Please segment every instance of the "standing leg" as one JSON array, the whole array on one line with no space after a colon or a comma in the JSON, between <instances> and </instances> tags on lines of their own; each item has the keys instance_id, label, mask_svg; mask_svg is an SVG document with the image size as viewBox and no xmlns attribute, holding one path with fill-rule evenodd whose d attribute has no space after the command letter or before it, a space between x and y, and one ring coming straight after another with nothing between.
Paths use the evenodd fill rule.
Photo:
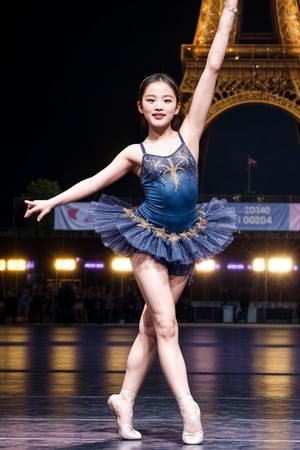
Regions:
<instances>
[{"instance_id":1,"label":"standing leg","mask_svg":"<svg viewBox=\"0 0 300 450\"><path fill-rule=\"evenodd\" d=\"M123 439L140 439L142 435L133 428L133 409L135 398L150 367L156 352L156 333L154 328L151 314L149 308L145 304L140 320L138 334L130 350L127 361L125 374L120 393L110 396L108 400L108 405L117 417L119 429L119 433ZM177 303L185 286L187 281L187 277L171 277L170 282L170 286L174 305Z\"/></svg>"},{"instance_id":2,"label":"standing leg","mask_svg":"<svg viewBox=\"0 0 300 450\"><path fill-rule=\"evenodd\" d=\"M183 440L186 444L198 444L202 442L203 438L203 433L200 418L200 410L198 405L194 401L191 395L187 375L186 365L179 345L178 336L178 326L176 318L175 302L173 296L174 286L182 284L184 279L183 277L174 277L170 278L166 268L149 257L141 254L136 254L132 259L132 265L138 285L151 315L152 321L156 336L159 361L165 377L173 393L176 398L184 421Z\"/></svg>"}]
</instances>

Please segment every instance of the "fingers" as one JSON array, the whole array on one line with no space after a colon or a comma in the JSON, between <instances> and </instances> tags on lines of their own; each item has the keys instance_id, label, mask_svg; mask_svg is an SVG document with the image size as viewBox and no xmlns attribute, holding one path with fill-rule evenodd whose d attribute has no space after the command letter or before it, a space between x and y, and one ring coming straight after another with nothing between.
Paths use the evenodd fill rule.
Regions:
<instances>
[{"instance_id":1,"label":"fingers","mask_svg":"<svg viewBox=\"0 0 300 450\"><path fill-rule=\"evenodd\" d=\"M26 218L30 217L31 214L29 205L28 205L26 210L24 214L25 219Z\"/></svg>"},{"instance_id":2,"label":"fingers","mask_svg":"<svg viewBox=\"0 0 300 450\"><path fill-rule=\"evenodd\" d=\"M38 215L37 220L39 223L41 221L45 214L46 213L42 213Z\"/></svg>"},{"instance_id":3,"label":"fingers","mask_svg":"<svg viewBox=\"0 0 300 450\"><path fill-rule=\"evenodd\" d=\"M31 201L26 200L24 201L27 206L27 208L24 215L24 218L28 218L34 214L36 212L38 212L37 204L36 203ZM43 216L43 215L40 214L39 218L36 220L40 221Z\"/></svg>"},{"instance_id":4,"label":"fingers","mask_svg":"<svg viewBox=\"0 0 300 450\"><path fill-rule=\"evenodd\" d=\"M26 212L25 210L24 218L28 218L32 215L34 211L28 208L27 208Z\"/></svg>"},{"instance_id":5,"label":"fingers","mask_svg":"<svg viewBox=\"0 0 300 450\"><path fill-rule=\"evenodd\" d=\"M39 223L44 217L44 216L48 214L51 210L51 206L49 206L47 201L41 200L36 200L32 201L26 200L24 201L27 206L27 208L25 212L24 217L27 218L31 217L33 214L38 213L37 220Z\"/></svg>"},{"instance_id":6,"label":"fingers","mask_svg":"<svg viewBox=\"0 0 300 450\"><path fill-rule=\"evenodd\" d=\"M33 211L30 210L33 208L32 203L26 200L24 202L27 206L27 208L24 215L25 218L29 217L32 213Z\"/></svg>"}]
</instances>

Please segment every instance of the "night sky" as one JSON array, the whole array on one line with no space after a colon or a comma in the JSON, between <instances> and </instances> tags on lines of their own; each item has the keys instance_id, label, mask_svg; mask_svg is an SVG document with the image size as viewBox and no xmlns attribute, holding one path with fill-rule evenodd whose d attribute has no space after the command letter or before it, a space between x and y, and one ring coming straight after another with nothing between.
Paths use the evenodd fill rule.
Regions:
<instances>
[{"instance_id":1,"label":"night sky","mask_svg":"<svg viewBox=\"0 0 300 450\"><path fill-rule=\"evenodd\" d=\"M2 197L0 228L11 226L13 198L24 192L29 181L41 178L57 181L62 189L100 170L124 147L140 139L136 101L138 87L142 79L152 72L163 71L170 73L180 83L183 74L180 58L180 44L192 44L202 2L194 0L179 2L168 0L156 3L114 1L105 3L98 1L42 1L5 2L1 9L2 97L1 146L2 161L0 178ZM252 169L251 188L260 194L300 194L299 172L300 166L299 139L295 122L287 113L270 107L249 105L233 109L215 121L212 126L204 183L204 192L211 194L241 193L247 191L247 154L259 162L257 168ZM113 193L128 195L139 191L137 180L130 176L110 188Z\"/></svg>"}]
</instances>

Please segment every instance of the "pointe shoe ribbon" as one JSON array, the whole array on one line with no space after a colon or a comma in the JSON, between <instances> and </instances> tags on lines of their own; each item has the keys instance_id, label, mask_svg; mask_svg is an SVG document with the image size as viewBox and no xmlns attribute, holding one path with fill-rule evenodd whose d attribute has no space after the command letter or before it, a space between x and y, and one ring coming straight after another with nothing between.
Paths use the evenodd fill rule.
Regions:
<instances>
[{"instance_id":1,"label":"pointe shoe ribbon","mask_svg":"<svg viewBox=\"0 0 300 450\"><path fill-rule=\"evenodd\" d=\"M142 437L141 433L133 428L131 424L132 420L132 410L130 405L126 404L126 400L121 398L121 394L114 394L109 397L107 402L109 407L117 419L118 427L118 432L121 438L125 440L140 440Z\"/></svg>"}]
</instances>

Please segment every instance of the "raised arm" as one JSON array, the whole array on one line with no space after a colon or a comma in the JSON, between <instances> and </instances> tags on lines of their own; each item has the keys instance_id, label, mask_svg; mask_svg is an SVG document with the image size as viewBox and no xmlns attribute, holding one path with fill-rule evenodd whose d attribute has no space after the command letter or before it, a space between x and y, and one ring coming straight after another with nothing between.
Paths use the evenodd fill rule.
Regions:
<instances>
[{"instance_id":1,"label":"raised arm","mask_svg":"<svg viewBox=\"0 0 300 450\"><path fill-rule=\"evenodd\" d=\"M27 207L24 217L27 218L38 212L37 221L39 221L54 208L61 205L85 198L111 184L119 179L134 168L134 162L131 157L133 145L125 149L117 155L111 163L102 170L90 177L80 181L61 193L47 200L24 200Z\"/></svg>"},{"instance_id":2,"label":"raised arm","mask_svg":"<svg viewBox=\"0 0 300 450\"><path fill-rule=\"evenodd\" d=\"M232 31L234 20L237 13L237 8L238 0L225 0L224 7L220 19L217 31L213 40L207 59L206 64L194 92L190 108L182 127L182 135L192 136L192 143L195 139L198 143L204 128L206 119L212 100L219 71L220 71L225 55L231 31Z\"/></svg>"}]
</instances>

